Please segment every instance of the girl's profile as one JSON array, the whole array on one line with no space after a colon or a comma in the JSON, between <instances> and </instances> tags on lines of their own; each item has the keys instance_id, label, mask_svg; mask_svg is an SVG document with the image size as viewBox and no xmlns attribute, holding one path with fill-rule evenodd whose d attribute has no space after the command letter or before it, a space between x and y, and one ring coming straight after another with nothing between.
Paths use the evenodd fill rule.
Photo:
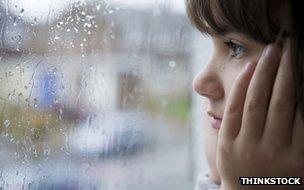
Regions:
<instances>
[{"instance_id":1,"label":"girl's profile","mask_svg":"<svg viewBox=\"0 0 304 190\"><path fill-rule=\"evenodd\" d=\"M289 0L186 0L189 18L198 30L207 35L212 39L214 51L205 67L193 80L193 87L196 92L208 99L208 106L206 113L210 119L210 123L204 124L205 136L205 151L210 170L207 175L203 175L196 186L197 190L218 188L227 190L232 189L254 188L265 189L304 189L303 185L280 185L276 183L271 186L262 185L256 186L241 186L239 177L302 177L302 184L304 175L304 126L303 117L304 113L303 92L303 73L304 49L302 12L300 1Z\"/></svg>"}]
</instances>

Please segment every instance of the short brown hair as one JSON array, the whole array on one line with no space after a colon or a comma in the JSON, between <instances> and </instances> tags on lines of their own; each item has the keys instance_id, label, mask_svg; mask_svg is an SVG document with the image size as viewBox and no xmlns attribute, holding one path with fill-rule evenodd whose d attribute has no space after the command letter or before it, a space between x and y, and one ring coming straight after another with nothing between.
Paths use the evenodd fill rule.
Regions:
<instances>
[{"instance_id":1,"label":"short brown hair","mask_svg":"<svg viewBox=\"0 0 304 190\"><path fill-rule=\"evenodd\" d=\"M304 69L303 65L304 57L304 23L302 19L303 15L302 5L299 0L186 0L187 12L189 19L193 25L204 34L211 34L213 33L221 35L233 31L242 33L255 40L256 41L266 45L267 44L275 42L280 32L284 30L283 37L290 36L291 55L294 77L296 96L296 101L302 114L303 119L304 117L304 104L303 100L304 78ZM275 19L280 18L281 20Z\"/></svg>"}]
</instances>

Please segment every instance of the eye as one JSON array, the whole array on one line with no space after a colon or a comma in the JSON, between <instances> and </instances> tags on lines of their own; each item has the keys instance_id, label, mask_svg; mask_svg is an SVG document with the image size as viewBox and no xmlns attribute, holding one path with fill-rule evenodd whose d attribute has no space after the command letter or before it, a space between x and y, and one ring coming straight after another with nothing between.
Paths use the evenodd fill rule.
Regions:
<instances>
[{"instance_id":1,"label":"eye","mask_svg":"<svg viewBox=\"0 0 304 190\"><path fill-rule=\"evenodd\" d=\"M227 42L223 42L231 49L232 53L231 57L232 55L232 57L236 57L240 55L241 53L245 52L245 47L244 47L241 45L231 40Z\"/></svg>"}]
</instances>

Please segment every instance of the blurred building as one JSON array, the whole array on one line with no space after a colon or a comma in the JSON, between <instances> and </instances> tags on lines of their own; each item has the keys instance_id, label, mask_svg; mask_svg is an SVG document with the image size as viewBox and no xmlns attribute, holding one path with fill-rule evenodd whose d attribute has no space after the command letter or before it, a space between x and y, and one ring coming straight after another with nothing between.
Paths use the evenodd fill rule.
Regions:
<instances>
[{"instance_id":1,"label":"blurred building","mask_svg":"<svg viewBox=\"0 0 304 190\"><path fill-rule=\"evenodd\" d=\"M173 95L177 98L191 98L189 93L190 67L191 29L184 15L176 13L164 12L157 14L152 10L140 10L130 9L114 10L93 4L76 4L58 16L50 25L32 25L28 23L16 24L20 29L23 36L14 37L26 42L20 47L9 47L5 43L2 48L3 54L1 67L6 67L7 71L10 66L15 67L9 62L15 59L14 63L19 61L20 67L30 67L37 70L36 78L43 77L37 73L56 69L56 76L60 82L68 96L64 103L75 107L75 102L94 109L116 109L135 108L144 102L144 97L154 95ZM6 85L2 89L2 95L7 93L13 87ZM5 33L12 33L16 29L7 27ZM29 89L23 89L21 93L26 94ZM16 53L7 53L7 48ZM37 96L35 92L36 84L32 96ZM12 77L19 77L16 72ZM6 23L13 23L9 20L5 20ZM10 41L6 36L4 41ZM33 73L30 68L27 73ZM33 66L39 62L39 66Z\"/></svg>"},{"instance_id":2,"label":"blurred building","mask_svg":"<svg viewBox=\"0 0 304 190\"><path fill-rule=\"evenodd\" d=\"M200 63L207 55L201 53L197 36L193 31L184 14L167 10L121 8L116 5L110 5L103 1L75 1L58 13L56 17L45 22L39 22L39 17L25 20L22 16L14 14L4 7L0 7L0 22L2 39L0 43L0 101L0 117L2 134L8 134L7 142L14 144L22 151L27 159L37 158L52 149L65 150L67 128L73 126L84 118L93 113L105 111L138 110L145 112L152 112L167 118L164 122L171 123L172 128L163 130L173 130L175 135L183 139L183 145L175 141L168 145L170 154L182 147L184 152L176 155L186 155L187 162L191 167L188 172L198 174L200 169L205 169L201 144L201 112L200 101L197 96L192 95L191 81L194 73L199 69L199 65L195 65L193 72L192 63ZM183 114L191 115L190 104L191 100L195 114L186 121L180 121L177 114L173 119L162 113L168 110L172 112L179 111L182 103ZM159 146L163 146L167 141L159 142ZM190 118L194 128L190 129ZM18 12L22 14L22 9L18 7ZM155 128L162 128L155 123ZM174 155L166 157L171 160ZM172 179L172 183L176 183L176 179ZM183 103L187 104L185 109Z\"/></svg>"}]
</instances>

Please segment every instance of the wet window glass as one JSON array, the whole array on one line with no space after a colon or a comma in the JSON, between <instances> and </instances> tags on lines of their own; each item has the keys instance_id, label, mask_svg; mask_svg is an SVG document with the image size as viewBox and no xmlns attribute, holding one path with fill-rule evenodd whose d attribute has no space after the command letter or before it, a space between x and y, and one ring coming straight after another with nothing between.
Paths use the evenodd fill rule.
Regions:
<instances>
[{"instance_id":1,"label":"wet window glass","mask_svg":"<svg viewBox=\"0 0 304 190\"><path fill-rule=\"evenodd\" d=\"M197 52L198 36L186 18L184 0L164 0L160 1L122 0L1 0L0 5L0 151L0 189L26 189L30 190L61 189L141 190L158 189L193 189L197 174L204 164L199 161L202 157L201 148L196 145L201 143L197 124L198 100L194 98L191 85L195 68L204 65L193 65L194 60L201 60L205 53Z\"/></svg>"}]
</instances>

